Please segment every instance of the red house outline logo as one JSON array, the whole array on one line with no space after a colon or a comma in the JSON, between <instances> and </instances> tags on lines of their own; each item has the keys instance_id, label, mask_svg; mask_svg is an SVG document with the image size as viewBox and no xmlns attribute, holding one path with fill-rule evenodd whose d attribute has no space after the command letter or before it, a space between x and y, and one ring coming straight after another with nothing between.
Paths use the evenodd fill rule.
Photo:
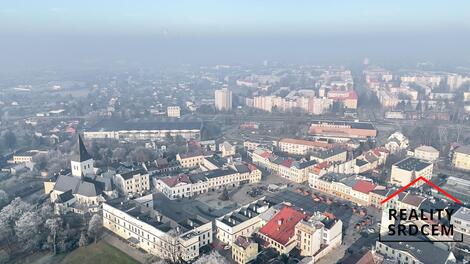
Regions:
<instances>
[{"instance_id":1,"label":"red house outline logo","mask_svg":"<svg viewBox=\"0 0 470 264\"><path fill-rule=\"evenodd\" d=\"M395 192L391 195L389 196L385 199L381 201L381 205L385 203L394 197L407 189L413 185L417 182L421 180L422 180L429 185L438 191L443 194L450 199L459 204L463 205L463 203L459 200L448 193L427 179L421 176L419 177L400 189Z\"/></svg>"}]
</instances>

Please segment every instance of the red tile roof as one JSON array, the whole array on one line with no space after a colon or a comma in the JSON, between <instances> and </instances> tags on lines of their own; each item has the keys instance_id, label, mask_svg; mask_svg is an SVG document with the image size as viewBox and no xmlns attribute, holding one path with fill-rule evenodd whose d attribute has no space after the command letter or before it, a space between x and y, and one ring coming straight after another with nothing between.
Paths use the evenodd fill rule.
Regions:
<instances>
[{"instance_id":1,"label":"red tile roof","mask_svg":"<svg viewBox=\"0 0 470 264\"><path fill-rule=\"evenodd\" d=\"M267 151L266 151L264 152L260 155L260 156L266 159L267 157L268 159L271 155L271 153Z\"/></svg>"},{"instance_id":2,"label":"red tile roof","mask_svg":"<svg viewBox=\"0 0 470 264\"><path fill-rule=\"evenodd\" d=\"M291 207L286 206L279 211L267 224L260 229L260 233L274 240L283 245L287 244L294 235L295 231L295 225L299 222L304 219L308 219L309 215L305 214L302 212L298 211Z\"/></svg>"},{"instance_id":3,"label":"red tile roof","mask_svg":"<svg viewBox=\"0 0 470 264\"><path fill-rule=\"evenodd\" d=\"M162 181L167 185L171 187L173 187L177 185L179 183L186 183L190 184L191 183L190 178L186 175L182 174L184 175L180 175L163 178Z\"/></svg>"},{"instance_id":4,"label":"red tile roof","mask_svg":"<svg viewBox=\"0 0 470 264\"><path fill-rule=\"evenodd\" d=\"M290 168L292 164L292 163L295 161L291 159L288 159L284 160L281 164L282 166Z\"/></svg>"},{"instance_id":5,"label":"red tile roof","mask_svg":"<svg viewBox=\"0 0 470 264\"><path fill-rule=\"evenodd\" d=\"M374 189L375 189L376 185L368 181L363 180L359 180L352 188L354 190L367 194Z\"/></svg>"}]
</instances>

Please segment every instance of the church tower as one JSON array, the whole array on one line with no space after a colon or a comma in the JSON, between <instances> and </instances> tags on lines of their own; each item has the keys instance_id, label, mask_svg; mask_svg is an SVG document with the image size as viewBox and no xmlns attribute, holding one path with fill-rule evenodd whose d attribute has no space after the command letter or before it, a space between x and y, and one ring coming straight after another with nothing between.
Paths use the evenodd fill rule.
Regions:
<instances>
[{"instance_id":1,"label":"church tower","mask_svg":"<svg viewBox=\"0 0 470 264\"><path fill-rule=\"evenodd\" d=\"M71 163L72 176L80 177L93 174L93 165L94 161L87 151L80 134L78 136L78 153L72 158Z\"/></svg>"}]
</instances>

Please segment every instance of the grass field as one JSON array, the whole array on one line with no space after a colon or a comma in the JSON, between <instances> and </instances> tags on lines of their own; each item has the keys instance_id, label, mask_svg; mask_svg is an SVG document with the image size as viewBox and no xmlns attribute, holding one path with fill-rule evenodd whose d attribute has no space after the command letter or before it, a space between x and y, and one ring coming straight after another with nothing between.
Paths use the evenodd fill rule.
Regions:
<instances>
[{"instance_id":1,"label":"grass field","mask_svg":"<svg viewBox=\"0 0 470 264\"><path fill-rule=\"evenodd\" d=\"M103 241L99 241L98 243L89 245L85 247L79 248L73 251L62 259L61 264L71 264L94 263L99 264L103 263L124 264L136 264L140 263L129 256L125 253Z\"/></svg>"}]
</instances>

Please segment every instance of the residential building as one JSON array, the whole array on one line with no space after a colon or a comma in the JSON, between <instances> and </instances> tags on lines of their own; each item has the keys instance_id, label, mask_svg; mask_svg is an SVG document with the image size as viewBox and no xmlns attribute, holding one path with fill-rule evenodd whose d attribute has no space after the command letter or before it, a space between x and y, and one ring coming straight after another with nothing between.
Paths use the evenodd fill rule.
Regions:
<instances>
[{"instance_id":1,"label":"residential building","mask_svg":"<svg viewBox=\"0 0 470 264\"><path fill-rule=\"evenodd\" d=\"M285 206L268 222L261 228L257 234L264 242L263 246L273 248L281 254L287 254L293 249L297 246L297 236L295 232L295 228L298 223L303 220L307 220L310 216L304 212L289 206Z\"/></svg>"},{"instance_id":2,"label":"residential building","mask_svg":"<svg viewBox=\"0 0 470 264\"><path fill-rule=\"evenodd\" d=\"M232 245L240 236L249 237L260 229L263 223L260 215L268 210L273 204L263 198L262 198L255 201L218 218L215 220L216 236L221 242L228 245Z\"/></svg>"},{"instance_id":3,"label":"residential building","mask_svg":"<svg viewBox=\"0 0 470 264\"><path fill-rule=\"evenodd\" d=\"M185 168L194 168L199 166L203 164L204 160L204 154L199 152L194 152L196 153L178 153L176 156L176 160L180 162L181 166Z\"/></svg>"},{"instance_id":4,"label":"residential building","mask_svg":"<svg viewBox=\"0 0 470 264\"><path fill-rule=\"evenodd\" d=\"M414 152L414 157L420 159L432 162L436 161L439 157L439 151L434 148L435 147L422 145L422 146L417 147Z\"/></svg>"},{"instance_id":5,"label":"residential building","mask_svg":"<svg viewBox=\"0 0 470 264\"><path fill-rule=\"evenodd\" d=\"M232 258L236 263L241 264L245 264L255 259L258 253L258 244L254 242L251 238L243 236L241 236L236 239L235 243L232 244Z\"/></svg>"},{"instance_id":6,"label":"residential building","mask_svg":"<svg viewBox=\"0 0 470 264\"><path fill-rule=\"evenodd\" d=\"M227 88L223 88L219 90L215 90L215 107L217 111L230 111L232 108L232 92Z\"/></svg>"},{"instance_id":7,"label":"residential building","mask_svg":"<svg viewBox=\"0 0 470 264\"><path fill-rule=\"evenodd\" d=\"M319 163L323 162L340 163L345 162L347 159L347 151L342 148L336 147L327 150L317 151L310 154L310 160L314 160L318 162Z\"/></svg>"},{"instance_id":8,"label":"residential building","mask_svg":"<svg viewBox=\"0 0 470 264\"><path fill-rule=\"evenodd\" d=\"M168 106L167 109L167 116L170 117L180 118L181 114L181 110L179 106Z\"/></svg>"},{"instance_id":9,"label":"residential building","mask_svg":"<svg viewBox=\"0 0 470 264\"><path fill-rule=\"evenodd\" d=\"M317 212L307 220L302 220L295 226L295 233L297 236L297 247L300 249L300 256L313 257L313 262L317 261L322 257L341 245L342 241L342 221L334 217L333 215Z\"/></svg>"},{"instance_id":10,"label":"residential building","mask_svg":"<svg viewBox=\"0 0 470 264\"><path fill-rule=\"evenodd\" d=\"M470 170L470 146L461 146L459 147L458 147L454 150L453 155L452 163L455 168L462 170Z\"/></svg>"},{"instance_id":11,"label":"residential building","mask_svg":"<svg viewBox=\"0 0 470 264\"><path fill-rule=\"evenodd\" d=\"M384 147L391 153L393 154L403 150L406 150L409 146L409 142L408 138L404 136L401 132L395 132L391 135L390 135Z\"/></svg>"},{"instance_id":12,"label":"residential building","mask_svg":"<svg viewBox=\"0 0 470 264\"><path fill-rule=\"evenodd\" d=\"M150 183L149 174L146 170L142 168L142 169L131 170L131 171L117 173L114 178L115 179L115 183L119 191L123 194L127 196L133 196L142 195L150 190Z\"/></svg>"},{"instance_id":13,"label":"residential building","mask_svg":"<svg viewBox=\"0 0 470 264\"><path fill-rule=\"evenodd\" d=\"M227 186L236 186L249 183L253 183L261 181L261 171L251 164L233 164L226 168L218 168L193 174L183 174L154 179L154 184L156 189L170 199L175 199L191 197L203 193L221 188Z\"/></svg>"},{"instance_id":14,"label":"residential building","mask_svg":"<svg viewBox=\"0 0 470 264\"><path fill-rule=\"evenodd\" d=\"M454 227L454 231L458 233L457 235L460 234L464 235L467 239L464 240L468 240L468 237L470 237L470 209L465 207L461 207L453 214L452 215L451 219L451 223Z\"/></svg>"},{"instance_id":15,"label":"residential building","mask_svg":"<svg viewBox=\"0 0 470 264\"><path fill-rule=\"evenodd\" d=\"M419 177L423 177L426 179L430 180L432 176L433 170L433 164L429 162L412 157L408 157L392 165L391 176L391 183L396 184L400 186L405 186L411 182L415 179ZM424 184L422 181L418 181L417 184L418 185Z\"/></svg>"},{"instance_id":16,"label":"residential building","mask_svg":"<svg viewBox=\"0 0 470 264\"><path fill-rule=\"evenodd\" d=\"M370 193L375 189L379 187L370 180L364 177L353 176L344 174L332 173L327 173L321 176L313 174L310 175L309 186L314 189L337 197L343 199L348 200L362 206L366 206L371 204Z\"/></svg>"},{"instance_id":17,"label":"residential building","mask_svg":"<svg viewBox=\"0 0 470 264\"><path fill-rule=\"evenodd\" d=\"M236 151L236 147L230 144L229 142L225 141L223 143L219 145L219 149L221 153L221 156L224 157L231 156L235 155Z\"/></svg>"},{"instance_id":18,"label":"residential building","mask_svg":"<svg viewBox=\"0 0 470 264\"><path fill-rule=\"evenodd\" d=\"M320 141L315 141L296 139L288 138L284 138L278 141L278 146L279 150L290 154L301 155L305 155L314 151L322 150L326 150L331 148L335 145Z\"/></svg>"},{"instance_id":19,"label":"residential building","mask_svg":"<svg viewBox=\"0 0 470 264\"><path fill-rule=\"evenodd\" d=\"M317 162L315 160L307 161L303 159L299 160L295 160L291 158L278 157L270 152L269 150L261 149L257 149L252 153L252 161L256 164L267 169L276 173L280 176L290 180L297 183L301 183L308 180L310 170L312 170L314 166Z\"/></svg>"}]
</instances>

